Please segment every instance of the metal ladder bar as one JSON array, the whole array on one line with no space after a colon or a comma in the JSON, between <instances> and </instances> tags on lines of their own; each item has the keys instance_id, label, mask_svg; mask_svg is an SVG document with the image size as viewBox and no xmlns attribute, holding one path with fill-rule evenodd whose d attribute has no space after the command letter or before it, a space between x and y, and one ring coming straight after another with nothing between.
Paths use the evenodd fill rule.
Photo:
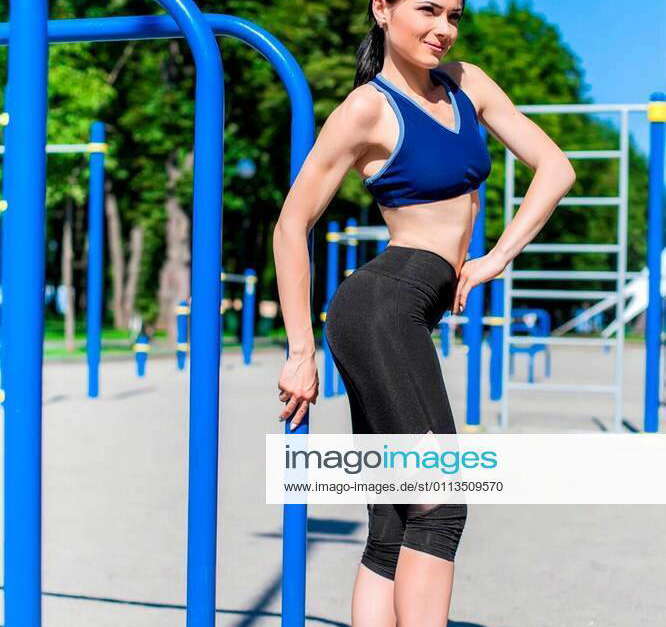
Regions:
<instances>
[{"instance_id":1,"label":"metal ladder bar","mask_svg":"<svg viewBox=\"0 0 666 627\"><path fill-rule=\"evenodd\" d=\"M614 395L614 429L619 432L622 426L624 324L620 324L614 338L568 338L556 337L538 338L509 335L513 297L548 299L602 299L622 293L627 278L626 267L628 178L628 114L631 107L621 106L614 110L620 113L621 119L619 150L564 151L568 157L574 159L616 159L620 161L617 197L565 197L557 204L563 206L617 206L617 243L593 244L546 243L530 244L524 247L523 252L538 253L562 252L581 253L616 253L616 271L513 271L513 261L509 263L505 271L503 342L502 376L503 382L500 424L504 430L509 426L509 390L535 390L561 392L608 393ZM573 384L535 384L510 382L508 375L509 345L514 344L530 344L535 342L556 345L615 346L613 385ZM513 277L523 280L563 279L590 280L616 280L616 291L591 290L513 289ZM515 156L507 149L505 153L505 229L513 218L513 207L523 202L524 197L515 197ZM624 298L616 298L616 319L622 320L624 315ZM580 109L576 106L556 108L560 113L588 112L588 108ZM533 112L553 112L553 108L525 107Z\"/></svg>"}]
</instances>

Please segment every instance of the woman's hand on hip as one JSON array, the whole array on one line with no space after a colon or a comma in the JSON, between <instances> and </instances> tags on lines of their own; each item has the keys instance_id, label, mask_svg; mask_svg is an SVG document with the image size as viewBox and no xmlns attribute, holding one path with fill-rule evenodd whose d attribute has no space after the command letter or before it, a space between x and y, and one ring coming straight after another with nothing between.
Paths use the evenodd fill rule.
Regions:
<instances>
[{"instance_id":1,"label":"woman's hand on hip","mask_svg":"<svg viewBox=\"0 0 666 627\"><path fill-rule=\"evenodd\" d=\"M279 414L279 421L288 419L294 413L291 422L291 430L293 430L301 423L310 403L316 404L319 384L317 367L314 353L306 355L290 353L288 358L283 367L278 384L280 401L285 403L285 407Z\"/></svg>"},{"instance_id":2,"label":"woman's hand on hip","mask_svg":"<svg viewBox=\"0 0 666 627\"><path fill-rule=\"evenodd\" d=\"M473 287L493 279L500 275L505 269L506 263L496 255L490 252L483 256L466 261L461 268L453 303L451 310L453 314L460 314L465 308L469 293Z\"/></svg>"}]
</instances>

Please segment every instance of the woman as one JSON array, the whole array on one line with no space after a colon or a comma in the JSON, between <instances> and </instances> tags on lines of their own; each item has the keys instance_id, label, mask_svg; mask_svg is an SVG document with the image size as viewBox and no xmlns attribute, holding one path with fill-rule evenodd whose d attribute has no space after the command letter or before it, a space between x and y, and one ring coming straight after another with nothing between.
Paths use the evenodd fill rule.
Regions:
<instances>
[{"instance_id":1,"label":"woman","mask_svg":"<svg viewBox=\"0 0 666 627\"><path fill-rule=\"evenodd\" d=\"M502 89L477 66L464 62L441 64L441 59L456 42L465 0L370 0L368 14L373 27L359 49L355 88L328 118L287 196L273 238L280 298L289 344L289 356L279 379L279 399L286 404L279 419L290 419L295 429L319 393L311 319L307 235L326 208L349 169L354 167L377 202L391 235L387 249L343 280L328 308L325 334L349 396L354 433L456 433L435 347L429 334L446 310L463 312L470 289L499 275L540 230L575 180L575 172L564 154L541 129L516 109ZM447 624L453 578L453 560L466 519L465 504L413 505L369 505L369 536L357 575L352 600L353 627L440 627ZM481 257L465 261L479 202L477 189L490 172L490 159L479 133L479 121L535 173L519 211L491 250Z\"/></svg>"}]
</instances>

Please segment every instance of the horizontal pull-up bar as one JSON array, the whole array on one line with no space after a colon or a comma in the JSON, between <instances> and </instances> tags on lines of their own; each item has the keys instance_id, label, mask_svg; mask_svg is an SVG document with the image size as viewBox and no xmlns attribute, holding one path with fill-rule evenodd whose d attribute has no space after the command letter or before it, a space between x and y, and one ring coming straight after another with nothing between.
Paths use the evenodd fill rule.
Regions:
<instances>
[{"instance_id":1,"label":"horizontal pull-up bar","mask_svg":"<svg viewBox=\"0 0 666 627\"><path fill-rule=\"evenodd\" d=\"M136 16L101 18L48 20L47 33L49 43L90 42L139 40L148 40L164 38L182 38L183 34L173 18L166 16ZM237 37L246 41L251 35L258 35L257 25L238 17L219 14L204 14L205 19L216 34ZM0 22L0 45L6 45L9 37L9 24Z\"/></svg>"},{"instance_id":2,"label":"horizontal pull-up bar","mask_svg":"<svg viewBox=\"0 0 666 627\"><path fill-rule=\"evenodd\" d=\"M96 142L89 142L91 143L73 144L46 144L46 154L67 154L90 153L108 153L108 147L106 143ZM0 155L5 154L5 147L0 145Z\"/></svg>"}]
</instances>

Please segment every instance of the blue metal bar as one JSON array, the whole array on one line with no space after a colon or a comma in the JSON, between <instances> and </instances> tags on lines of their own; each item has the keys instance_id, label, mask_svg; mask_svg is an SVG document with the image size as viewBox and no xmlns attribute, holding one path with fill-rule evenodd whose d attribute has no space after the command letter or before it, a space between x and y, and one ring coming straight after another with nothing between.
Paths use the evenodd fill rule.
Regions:
<instances>
[{"instance_id":1,"label":"blue metal bar","mask_svg":"<svg viewBox=\"0 0 666 627\"><path fill-rule=\"evenodd\" d=\"M314 109L311 94L306 80L296 61L288 50L275 40L264 37L254 37L251 43L258 51L269 59L282 79L289 94L292 106L291 125L291 145L290 182L292 185L314 143L315 135ZM282 611L282 627L305 627L307 535L307 504L285 504L283 508ZM314 289L315 270L314 265L314 229L310 229L307 240L310 269L310 298L311 312ZM304 434L309 432L309 409L298 427L291 432L291 417L285 422L284 433ZM243 39L243 33L235 32L236 36ZM290 350L287 345L287 357Z\"/></svg>"},{"instance_id":2,"label":"blue metal bar","mask_svg":"<svg viewBox=\"0 0 666 627\"><path fill-rule=\"evenodd\" d=\"M441 349L442 357L444 358L448 357L450 350L450 340L451 330L447 322L440 322L439 326L440 334Z\"/></svg>"},{"instance_id":3,"label":"blue metal bar","mask_svg":"<svg viewBox=\"0 0 666 627\"><path fill-rule=\"evenodd\" d=\"M662 322L661 269L661 261L663 253L663 191L665 124L665 117L663 114L650 119L650 146L648 208L648 246L647 257L649 273L648 300L645 335L646 351L644 414L644 432L657 432L659 428L659 381ZM656 104L666 102L666 93L652 93L651 102Z\"/></svg>"},{"instance_id":4,"label":"blue metal bar","mask_svg":"<svg viewBox=\"0 0 666 627\"><path fill-rule=\"evenodd\" d=\"M499 324L492 325L489 332L491 353L489 370L490 392L490 399L496 401L501 399L502 391L502 356L503 326ZM504 314L503 310L504 296L504 278L501 276L491 281L490 308L490 315L499 318Z\"/></svg>"},{"instance_id":5,"label":"blue metal bar","mask_svg":"<svg viewBox=\"0 0 666 627\"><path fill-rule=\"evenodd\" d=\"M353 239L345 241L346 247L346 254L345 259L346 261L344 273L345 278L357 269L357 263L358 241ZM351 217L346 222L345 228L352 230L358 226L356 218Z\"/></svg>"},{"instance_id":6,"label":"blue metal bar","mask_svg":"<svg viewBox=\"0 0 666 627\"><path fill-rule=\"evenodd\" d=\"M219 312L220 292L219 270L221 263L224 89L222 63L218 46L211 28L193 0L160 0L160 4L170 13L190 45L196 68L195 106L192 271L189 454L187 600L187 627L214 627L215 621L219 407L220 326Z\"/></svg>"},{"instance_id":7,"label":"blue metal bar","mask_svg":"<svg viewBox=\"0 0 666 627\"><path fill-rule=\"evenodd\" d=\"M241 331L243 359L245 366L251 363L254 340L254 329L256 282L257 278L256 271L252 269L246 269L245 272L246 281L244 287L244 291L242 315L242 327Z\"/></svg>"},{"instance_id":8,"label":"blue metal bar","mask_svg":"<svg viewBox=\"0 0 666 627\"><path fill-rule=\"evenodd\" d=\"M88 370L88 396L95 399L99 393L99 368L101 349L101 336L103 316L103 298L104 276L103 270L104 232L104 170L105 156L103 151L90 153L89 165L88 242L87 294L87 341L86 346ZM103 122L96 122L91 125L90 142L101 144L105 142L105 128Z\"/></svg>"},{"instance_id":9,"label":"blue metal bar","mask_svg":"<svg viewBox=\"0 0 666 627\"><path fill-rule=\"evenodd\" d=\"M137 377L144 378L146 373L146 369L149 352L151 347L149 337L142 332L137 338L134 345L136 372Z\"/></svg>"},{"instance_id":10,"label":"blue metal bar","mask_svg":"<svg viewBox=\"0 0 666 627\"><path fill-rule=\"evenodd\" d=\"M463 332L468 349L467 358L467 392L466 425L473 428L480 426L480 408L481 394L480 390L481 378L481 355L483 335L483 327L482 320L483 314L485 285L483 283L472 288L468 296L466 306L468 321L463 328ZM470 258L482 257L485 253L485 225L486 185L484 181L479 190L479 210L474 227L470 249ZM487 133L484 126L478 125L482 140L487 141Z\"/></svg>"},{"instance_id":11,"label":"blue metal bar","mask_svg":"<svg viewBox=\"0 0 666 627\"><path fill-rule=\"evenodd\" d=\"M2 273L4 296L3 334L5 355L11 356L11 367L4 370L5 401L4 422L5 503L4 510L4 624L13 627L38 627L41 623L41 431L44 281L45 265L46 118L47 110L47 30L48 0L11 0L8 72L11 93L8 105L9 123L5 130L6 196L8 207L3 216L3 248L5 256Z\"/></svg>"},{"instance_id":12,"label":"blue metal bar","mask_svg":"<svg viewBox=\"0 0 666 627\"><path fill-rule=\"evenodd\" d=\"M7 365L5 358L3 330L4 326L2 322L3 307L2 302L2 285L0 280L0 387L2 390L0 399L4 399L4 386L2 383L2 373ZM9 169L11 165L11 161L3 160L2 200L4 204L7 196L8 182L11 179ZM5 264L4 237L4 220L2 220L0 215L0 244L0 277ZM5 87L4 101L5 112L11 108L10 101L10 87L8 81Z\"/></svg>"},{"instance_id":13,"label":"blue metal bar","mask_svg":"<svg viewBox=\"0 0 666 627\"><path fill-rule=\"evenodd\" d=\"M177 341L176 359L177 363L177 369L181 371L184 370L188 351L189 351L188 340L188 330L190 309L187 300L182 300L176 309Z\"/></svg>"},{"instance_id":14,"label":"blue metal bar","mask_svg":"<svg viewBox=\"0 0 666 627\"><path fill-rule=\"evenodd\" d=\"M326 286L326 292L325 313L327 314L329 305L334 295L338 285L339 263L339 225L337 221L329 221L326 235L327 245ZM336 370L328 343L324 333L322 343L323 343L325 363L324 384L324 396L327 398L335 395L335 384Z\"/></svg>"}]
</instances>

